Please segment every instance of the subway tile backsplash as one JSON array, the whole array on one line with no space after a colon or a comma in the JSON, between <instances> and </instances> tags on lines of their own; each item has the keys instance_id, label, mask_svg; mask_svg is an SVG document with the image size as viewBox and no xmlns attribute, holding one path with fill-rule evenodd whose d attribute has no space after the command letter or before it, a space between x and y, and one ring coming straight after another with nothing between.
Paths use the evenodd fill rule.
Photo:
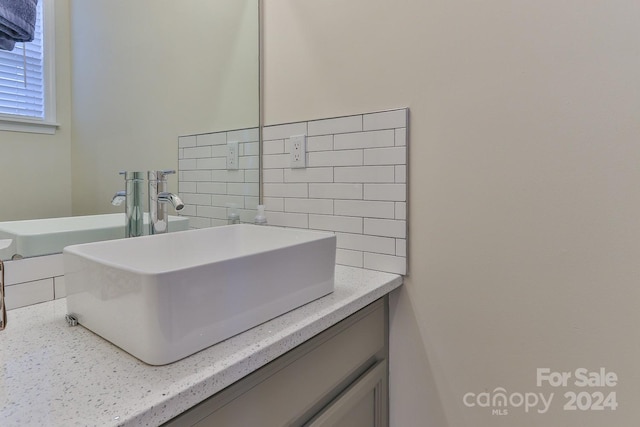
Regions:
<instances>
[{"instance_id":1,"label":"subway tile backsplash","mask_svg":"<svg viewBox=\"0 0 640 427\"><path fill-rule=\"evenodd\" d=\"M186 206L180 214L190 218L190 228L203 228L228 224L229 205L235 203L241 222L252 222L256 212L259 198L259 128L250 128L237 130L178 137L178 154L179 168L178 179L179 193ZM227 169L227 142L238 142L238 169Z\"/></svg>"},{"instance_id":2,"label":"subway tile backsplash","mask_svg":"<svg viewBox=\"0 0 640 427\"><path fill-rule=\"evenodd\" d=\"M258 205L260 177L262 183L262 197L269 225L333 232L337 235L337 263L345 265L403 274L407 273L407 149L408 108L389 111L268 126L264 127L261 160L258 128L180 137L178 142L179 164L179 192L186 205L181 215L190 217L190 228L201 228L228 224L228 203L235 203L242 222L252 222ZM306 168L294 169L290 167L290 137L303 134L307 136ZM239 170L226 170L227 143L231 141L239 141ZM260 176L259 159L263 164Z\"/></svg>"},{"instance_id":3,"label":"subway tile backsplash","mask_svg":"<svg viewBox=\"0 0 640 427\"><path fill-rule=\"evenodd\" d=\"M382 112L269 126L264 127L262 161L263 197L269 225L335 232L337 236L337 263L347 265L402 274L407 274L407 148L408 108ZM289 156L290 136L307 134L307 167L303 169L291 169Z\"/></svg>"}]
</instances>

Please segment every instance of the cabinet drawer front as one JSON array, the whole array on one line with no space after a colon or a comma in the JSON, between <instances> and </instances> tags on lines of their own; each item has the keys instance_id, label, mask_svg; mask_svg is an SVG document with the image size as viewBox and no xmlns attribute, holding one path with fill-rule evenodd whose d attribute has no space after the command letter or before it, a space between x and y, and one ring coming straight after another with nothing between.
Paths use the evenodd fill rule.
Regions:
<instances>
[{"instance_id":1,"label":"cabinet drawer front","mask_svg":"<svg viewBox=\"0 0 640 427\"><path fill-rule=\"evenodd\" d=\"M310 422L304 427L382 427L387 425L386 406L385 402L387 398L387 361L382 360L364 374Z\"/></svg>"},{"instance_id":2,"label":"cabinet drawer front","mask_svg":"<svg viewBox=\"0 0 640 427\"><path fill-rule=\"evenodd\" d=\"M378 361L386 356L386 309L384 300L379 300L272 362L249 376L171 421L167 425L192 425L200 427L211 426L257 426L266 427L299 426L337 397L352 382Z\"/></svg>"}]
</instances>

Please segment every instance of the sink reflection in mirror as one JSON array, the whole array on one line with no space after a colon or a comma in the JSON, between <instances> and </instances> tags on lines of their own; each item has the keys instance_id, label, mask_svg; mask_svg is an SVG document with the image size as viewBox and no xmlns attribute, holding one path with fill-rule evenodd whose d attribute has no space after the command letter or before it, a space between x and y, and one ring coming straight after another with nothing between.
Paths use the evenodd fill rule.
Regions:
<instances>
[{"instance_id":1,"label":"sink reflection in mirror","mask_svg":"<svg viewBox=\"0 0 640 427\"><path fill-rule=\"evenodd\" d=\"M7 245L0 245L0 259L7 260L14 258L32 257L60 253L65 246L83 243L125 238L125 213L119 213L111 214L95 215L15 221L0 222L0 239L12 242ZM184 217L171 216L169 222L171 231L180 231L189 229L189 219ZM145 212L144 219L145 229L148 230L149 216Z\"/></svg>"},{"instance_id":2,"label":"sink reflection in mirror","mask_svg":"<svg viewBox=\"0 0 640 427\"><path fill-rule=\"evenodd\" d=\"M5 203L0 210L0 222L118 213L124 208L109 204L115 191L124 190L122 178L117 175L120 170L146 171L158 168L178 169L177 141L179 136L259 127L258 1L254 0L189 0L159 3L153 0L93 0L55 3L56 70L61 71L56 80L56 116L60 126L55 135L0 131L0 140L4 148L0 167L9 179L0 180L0 194L14 203ZM169 177L169 191L178 192L178 178ZM39 254L51 251L38 249Z\"/></svg>"}]
</instances>

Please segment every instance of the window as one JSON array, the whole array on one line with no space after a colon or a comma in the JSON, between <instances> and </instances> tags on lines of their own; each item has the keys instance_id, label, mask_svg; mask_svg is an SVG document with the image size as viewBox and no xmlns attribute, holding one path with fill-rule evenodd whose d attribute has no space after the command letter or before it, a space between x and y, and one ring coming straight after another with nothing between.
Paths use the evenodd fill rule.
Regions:
<instances>
[{"instance_id":1,"label":"window","mask_svg":"<svg viewBox=\"0 0 640 427\"><path fill-rule=\"evenodd\" d=\"M0 130L6 130L54 134L55 130L55 115L52 83L55 81L53 77L52 51L53 31L47 31L53 22L53 15L52 2L40 0L38 4L36 27L33 41L28 43L17 43L12 51L6 51L0 50Z\"/></svg>"}]
</instances>

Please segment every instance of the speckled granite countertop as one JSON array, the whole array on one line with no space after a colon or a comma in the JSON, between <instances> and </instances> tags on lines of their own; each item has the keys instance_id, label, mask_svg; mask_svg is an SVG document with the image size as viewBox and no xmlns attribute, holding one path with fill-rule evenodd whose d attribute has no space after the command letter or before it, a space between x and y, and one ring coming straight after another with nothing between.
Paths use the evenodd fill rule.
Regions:
<instances>
[{"instance_id":1,"label":"speckled granite countertop","mask_svg":"<svg viewBox=\"0 0 640 427\"><path fill-rule=\"evenodd\" d=\"M177 362L164 366L149 366L82 327L68 327L65 322L66 303L64 299L9 311L7 330L0 332L0 423L1 427L20 426L156 426L176 416L393 290L401 285L402 278L396 275L342 266L337 266L335 291L331 294Z\"/></svg>"}]
</instances>

